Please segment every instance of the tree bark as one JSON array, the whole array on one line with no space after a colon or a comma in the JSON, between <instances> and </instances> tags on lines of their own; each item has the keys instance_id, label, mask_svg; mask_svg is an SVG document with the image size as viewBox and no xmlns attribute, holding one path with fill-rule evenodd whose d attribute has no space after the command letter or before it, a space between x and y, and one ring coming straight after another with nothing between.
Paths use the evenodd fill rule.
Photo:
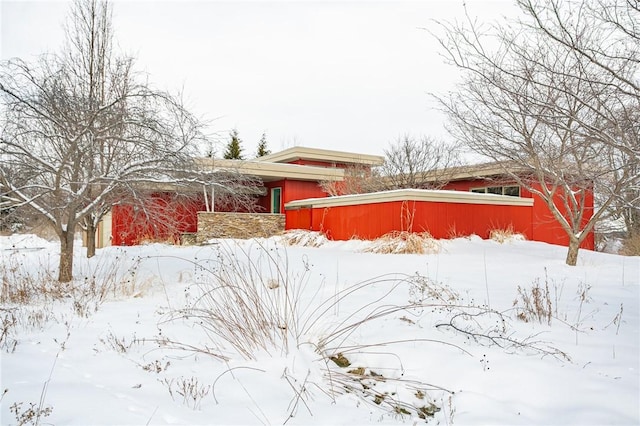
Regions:
<instances>
[{"instance_id":1,"label":"tree bark","mask_svg":"<svg viewBox=\"0 0 640 426\"><path fill-rule=\"evenodd\" d=\"M566 258L566 264L570 266L576 266L578 257L580 241L576 238L570 237L569 241L569 245Z\"/></svg>"},{"instance_id":2,"label":"tree bark","mask_svg":"<svg viewBox=\"0 0 640 426\"><path fill-rule=\"evenodd\" d=\"M96 227L91 224L87 224L86 235L87 257L88 258L94 257L96 252Z\"/></svg>"},{"instance_id":3,"label":"tree bark","mask_svg":"<svg viewBox=\"0 0 640 426\"><path fill-rule=\"evenodd\" d=\"M73 265L74 243L74 234L73 230L67 230L61 232L59 235L61 247L59 263L59 270L58 281L62 283L69 282L73 279Z\"/></svg>"}]
</instances>

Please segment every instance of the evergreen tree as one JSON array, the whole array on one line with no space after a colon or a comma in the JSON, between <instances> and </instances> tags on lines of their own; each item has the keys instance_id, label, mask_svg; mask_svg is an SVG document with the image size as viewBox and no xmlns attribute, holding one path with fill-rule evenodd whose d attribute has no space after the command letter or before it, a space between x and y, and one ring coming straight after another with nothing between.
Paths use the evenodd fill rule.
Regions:
<instances>
[{"instance_id":1,"label":"evergreen tree","mask_svg":"<svg viewBox=\"0 0 640 426\"><path fill-rule=\"evenodd\" d=\"M267 148L266 133L263 133L258 145L256 157L260 157L265 156L271 154L271 151Z\"/></svg>"},{"instance_id":2,"label":"evergreen tree","mask_svg":"<svg viewBox=\"0 0 640 426\"><path fill-rule=\"evenodd\" d=\"M241 146L242 140L239 138L237 129L233 129L230 134L231 139L227 145L223 158L226 159L234 159L243 160L244 158L242 154L242 150L243 150Z\"/></svg>"}]
</instances>

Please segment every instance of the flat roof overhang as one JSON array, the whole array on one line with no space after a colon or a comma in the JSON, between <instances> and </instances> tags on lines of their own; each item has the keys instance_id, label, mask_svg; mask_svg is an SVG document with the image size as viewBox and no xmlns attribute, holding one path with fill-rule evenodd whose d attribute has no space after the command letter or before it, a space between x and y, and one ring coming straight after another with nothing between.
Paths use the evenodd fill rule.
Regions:
<instances>
[{"instance_id":1,"label":"flat roof overhang","mask_svg":"<svg viewBox=\"0 0 640 426\"><path fill-rule=\"evenodd\" d=\"M219 170L242 173L248 175L259 177L265 182L287 179L291 179L309 181L342 181L344 178L344 170L339 168L330 168L300 165L283 163L268 162L253 160L235 160L204 158L199 158L196 161L203 170L208 170L212 171Z\"/></svg>"},{"instance_id":2,"label":"flat roof overhang","mask_svg":"<svg viewBox=\"0 0 640 426\"><path fill-rule=\"evenodd\" d=\"M447 169L440 169L423 173L421 176L424 182L430 182L438 180L445 180L450 182L471 179L477 179L490 178L496 176L508 176L511 174L521 174L529 172L531 170L522 166L514 164L513 162L504 161L502 162L494 162L481 164L458 166Z\"/></svg>"},{"instance_id":3,"label":"flat roof overhang","mask_svg":"<svg viewBox=\"0 0 640 426\"><path fill-rule=\"evenodd\" d=\"M355 164L374 166L381 165L384 161L384 157L375 155L312 148L295 146L276 153L260 157L255 161L263 162L286 163L302 159L303 160L323 161L332 163Z\"/></svg>"},{"instance_id":4,"label":"flat roof overhang","mask_svg":"<svg viewBox=\"0 0 640 426\"><path fill-rule=\"evenodd\" d=\"M293 201L285 204L285 210L292 210L306 208L349 206L400 201L411 201L434 202L515 206L533 206L534 200L530 198L523 198L503 195L485 194L461 191L438 190L402 189L397 190L322 198L315 198Z\"/></svg>"}]
</instances>

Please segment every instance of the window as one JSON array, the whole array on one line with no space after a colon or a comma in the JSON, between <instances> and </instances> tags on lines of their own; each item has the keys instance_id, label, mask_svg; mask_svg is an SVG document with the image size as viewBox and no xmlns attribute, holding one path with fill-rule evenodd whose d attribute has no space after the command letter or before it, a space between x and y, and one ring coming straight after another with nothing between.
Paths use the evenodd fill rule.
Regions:
<instances>
[{"instance_id":1,"label":"window","mask_svg":"<svg viewBox=\"0 0 640 426\"><path fill-rule=\"evenodd\" d=\"M520 197L520 187L518 186L505 186L507 187L503 187L503 195L513 196L518 197Z\"/></svg>"},{"instance_id":2,"label":"window","mask_svg":"<svg viewBox=\"0 0 640 426\"><path fill-rule=\"evenodd\" d=\"M474 193L485 193L511 196L520 197L520 186L492 186L494 187L475 188L471 188L470 191Z\"/></svg>"},{"instance_id":3,"label":"window","mask_svg":"<svg viewBox=\"0 0 640 426\"><path fill-rule=\"evenodd\" d=\"M275 213L277 214L281 213L281 187L271 188L271 213Z\"/></svg>"}]
</instances>

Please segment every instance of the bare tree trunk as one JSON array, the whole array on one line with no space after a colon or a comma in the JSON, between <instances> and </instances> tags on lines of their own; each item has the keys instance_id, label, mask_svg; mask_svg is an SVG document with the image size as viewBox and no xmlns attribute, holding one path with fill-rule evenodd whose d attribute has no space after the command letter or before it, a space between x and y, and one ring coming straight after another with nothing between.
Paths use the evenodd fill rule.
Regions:
<instances>
[{"instance_id":1,"label":"bare tree trunk","mask_svg":"<svg viewBox=\"0 0 640 426\"><path fill-rule=\"evenodd\" d=\"M86 235L87 257L88 258L94 257L96 253L96 227L91 223L87 224Z\"/></svg>"},{"instance_id":2,"label":"bare tree trunk","mask_svg":"<svg viewBox=\"0 0 640 426\"><path fill-rule=\"evenodd\" d=\"M627 237L631 237L636 235L640 235L640 209L631 208L627 207L624 216L625 225L627 233Z\"/></svg>"},{"instance_id":3,"label":"bare tree trunk","mask_svg":"<svg viewBox=\"0 0 640 426\"><path fill-rule=\"evenodd\" d=\"M566 264L570 266L576 266L578 257L580 243L580 239L573 237L575 236L570 236L569 241L569 245L566 258Z\"/></svg>"},{"instance_id":4,"label":"bare tree trunk","mask_svg":"<svg viewBox=\"0 0 640 426\"><path fill-rule=\"evenodd\" d=\"M74 229L68 229L59 233L60 243L61 244L60 249L59 270L58 281L63 283L72 281L73 275L73 265L74 243Z\"/></svg>"}]
</instances>

